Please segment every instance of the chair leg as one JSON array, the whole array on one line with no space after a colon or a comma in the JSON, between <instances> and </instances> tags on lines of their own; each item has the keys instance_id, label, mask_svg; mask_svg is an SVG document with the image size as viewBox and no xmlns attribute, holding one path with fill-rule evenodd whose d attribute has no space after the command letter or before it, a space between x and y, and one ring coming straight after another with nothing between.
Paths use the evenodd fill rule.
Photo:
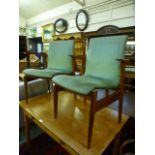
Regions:
<instances>
[{"instance_id":1,"label":"chair leg","mask_svg":"<svg viewBox=\"0 0 155 155\"><path fill-rule=\"evenodd\" d=\"M28 80L26 76L24 78L24 86L25 98L27 105L28 103Z\"/></svg>"},{"instance_id":2,"label":"chair leg","mask_svg":"<svg viewBox=\"0 0 155 155\"><path fill-rule=\"evenodd\" d=\"M88 132L88 139L87 143L88 145L87 144L88 150L91 146L92 137L93 129L95 115L96 105L96 99L97 93L96 92L92 92L91 97L90 111L89 115L89 119Z\"/></svg>"},{"instance_id":3,"label":"chair leg","mask_svg":"<svg viewBox=\"0 0 155 155\"><path fill-rule=\"evenodd\" d=\"M122 109L123 103L122 105L123 101L123 95L120 95L119 100L119 110L118 123L121 123L122 115Z\"/></svg>"},{"instance_id":4,"label":"chair leg","mask_svg":"<svg viewBox=\"0 0 155 155\"><path fill-rule=\"evenodd\" d=\"M87 103L87 99L88 98L84 97L84 104L86 107Z\"/></svg>"},{"instance_id":5,"label":"chair leg","mask_svg":"<svg viewBox=\"0 0 155 155\"><path fill-rule=\"evenodd\" d=\"M51 92L50 81L48 78L47 83L49 94Z\"/></svg>"},{"instance_id":6,"label":"chair leg","mask_svg":"<svg viewBox=\"0 0 155 155\"><path fill-rule=\"evenodd\" d=\"M31 140L30 130L30 126L29 122L30 124L30 120L26 115L24 111L24 118L25 130L25 134L27 142L28 147L30 148L31 146Z\"/></svg>"},{"instance_id":7,"label":"chair leg","mask_svg":"<svg viewBox=\"0 0 155 155\"><path fill-rule=\"evenodd\" d=\"M58 104L58 91L57 87L53 82L53 91L54 105L54 118L56 119L57 118Z\"/></svg>"}]
</instances>

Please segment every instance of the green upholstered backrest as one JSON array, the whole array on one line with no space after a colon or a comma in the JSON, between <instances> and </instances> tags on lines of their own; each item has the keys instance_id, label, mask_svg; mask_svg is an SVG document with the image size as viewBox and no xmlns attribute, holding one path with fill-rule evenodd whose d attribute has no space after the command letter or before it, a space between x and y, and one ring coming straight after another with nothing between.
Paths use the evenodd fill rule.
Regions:
<instances>
[{"instance_id":1,"label":"green upholstered backrest","mask_svg":"<svg viewBox=\"0 0 155 155\"><path fill-rule=\"evenodd\" d=\"M115 36L99 37L90 39L87 53L86 66L85 76L86 75L93 76L101 78L106 79L112 80L116 85L118 85L120 80L120 62L115 59L119 59L124 57L124 55L125 47L127 39L127 35L117 35L119 36Z\"/></svg>"},{"instance_id":2,"label":"green upholstered backrest","mask_svg":"<svg viewBox=\"0 0 155 155\"><path fill-rule=\"evenodd\" d=\"M70 72L72 71L72 61L70 56L68 55L73 55L74 49L74 40L63 40L58 41L53 41L50 43L48 55L48 69L58 69Z\"/></svg>"}]
</instances>

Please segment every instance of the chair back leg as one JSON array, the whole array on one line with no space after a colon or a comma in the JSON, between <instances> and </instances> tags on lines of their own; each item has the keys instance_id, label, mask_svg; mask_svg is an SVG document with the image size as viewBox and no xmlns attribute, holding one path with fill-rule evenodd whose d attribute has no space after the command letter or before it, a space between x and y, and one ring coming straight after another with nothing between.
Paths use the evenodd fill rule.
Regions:
<instances>
[{"instance_id":1,"label":"chair back leg","mask_svg":"<svg viewBox=\"0 0 155 155\"><path fill-rule=\"evenodd\" d=\"M121 93L118 100L119 100L119 104L118 102L119 106L118 119L118 123L121 123L122 116L122 112L123 100L123 93Z\"/></svg>"},{"instance_id":2,"label":"chair back leg","mask_svg":"<svg viewBox=\"0 0 155 155\"><path fill-rule=\"evenodd\" d=\"M24 78L24 87L25 99L27 105L28 103L28 82L27 84L28 81L26 75Z\"/></svg>"},{"instance_id":3,"label":"chair back leg","mask_svg":"<svg viewBox=\"0 0 155 155\"><path fill-rule=\"evenodd\" d=\"M56 119L57 118L58 106L58 89L56 85L55 84L54 82L52 86L53 90L53 96L54 102L53 100L54 104L54 118Z\"/></svg>"}]
</instances>

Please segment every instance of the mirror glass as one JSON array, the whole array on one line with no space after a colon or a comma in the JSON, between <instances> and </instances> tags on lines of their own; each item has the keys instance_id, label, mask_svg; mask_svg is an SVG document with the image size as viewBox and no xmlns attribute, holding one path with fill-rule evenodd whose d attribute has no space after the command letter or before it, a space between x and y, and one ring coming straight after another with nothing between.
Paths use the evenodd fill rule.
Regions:
<instances>
[{"instance_id":1,"label":"mirror glass","mask_svg":"<svg viewBox=\"0 0 155 155\"><path fill-rule=\"evenodd\" d=\"M77 28L81 31L83 31L87 28L89 19L88 16L87 12L85 10L81 10L77 13L76 18L76 24Z\"/></svg>"},{"instance_id":2,"label":"mirror glass","mask_svg":"<svg viewBox=\"0 0 155 155\"><path fill-rule=\"evenodd\" d=\"M66 31L68 26L68 24L66 20L61 18L57 20L56 21L54 25L54 28L56 32L62 33Z\"/></svg>"}]
</instances>

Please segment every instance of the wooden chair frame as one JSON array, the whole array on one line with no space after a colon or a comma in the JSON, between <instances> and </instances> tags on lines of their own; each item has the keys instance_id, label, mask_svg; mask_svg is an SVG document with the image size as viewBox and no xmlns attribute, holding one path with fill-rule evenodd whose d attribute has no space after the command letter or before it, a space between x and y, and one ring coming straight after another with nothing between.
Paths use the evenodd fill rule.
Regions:
<instances>
[{"instance_id":1,"label":"wooden chair frame","mask_svg":"<svg viewBox=\"0 0 155 155\"><path fill-rule=\"evenodd\" d=\"M95 116L95 113L101 109L109 105L115 101L117 100L119 101L118 120L119 124L121 122L122 108L123 97L124 87L124 80L125 70L125 66L128 61L129 60L123 60L119 59L117 60L121 62L121 71L120 84L116 91L116 92L111 95L109 95L109 90L106 90L106 95L104 98L97 101L97 90L93 90L88 96L82 95L83 96L87 98L90 98L90 106L89 117L88 128L87 147L90 148L91 148L91 144L92 138L93 128ZM130 34L131 32L126 33L128 32L121 31L118 27L109 25L98 30L96 34L95 33L87 34L88 37L92 37L101 36L125 34ZM64 88L61 87L53 83L54 104L54 117L57 118L58 108L58 92L64 90ZM82 94L78 94L80 95ZM66 87L65 89L66 90Z\"/></svg>"},{"instance_id":2,"label":"wooden chair frame","mask_svg":"<svg viewBox=\"0 0 155 155\"><path fill-rule=\"evenodd\" d=\"M50 78L37 77L33 76L25 75L24 78L24 86L25 100L28 105L28 81L29 81L39 78L47 80L47 84L49 93L51 92L51 79L55 76L60 74L64 74L62 73L57 73L55 74ZM43 58L43 63L44 61L43 66L44 69L47 68L47 62L48 64L47 59L48 55L46 53L42 53L41 55ZM72 61L72 73L74 76L75 72L75 60L73 56L72 55L68 55L71 57ZM29 58L30 54L34 54L34 52L27 52L27 59L28 65L27 63L28 68L30 67L30 63Z\"/></svg>"},{"instance_id":3,"label":"wooden chair frame","mask_svg":"<svg viewBox=\"0 0 155 155\"><path fill-rule=\"evenodd\" d=\"M117 90L116 92L111 95L109 95L109 91L107 88L106 93L106 97L97 101L97 90L94 90L87 96L79 94L79 95L84 97L85 98L89 98L91 103L90 104L89 121L88 132L87 147L89 148L91 147L91 143L93 127L95 116L95 112L96 112L105 107L113 103L114 101L119 100L119 107L118 120L119 124L121 122L122 108L123 97L124 87L124 71L126 63L129 60L120 60L121 62L121 84ZM58 91L67 90L59 86L54 83L53 85L54 103L54 115L55 119L57 118L58 108ZM69 91L68 89L67 91Z\"/></svg>"}]
</instances>

